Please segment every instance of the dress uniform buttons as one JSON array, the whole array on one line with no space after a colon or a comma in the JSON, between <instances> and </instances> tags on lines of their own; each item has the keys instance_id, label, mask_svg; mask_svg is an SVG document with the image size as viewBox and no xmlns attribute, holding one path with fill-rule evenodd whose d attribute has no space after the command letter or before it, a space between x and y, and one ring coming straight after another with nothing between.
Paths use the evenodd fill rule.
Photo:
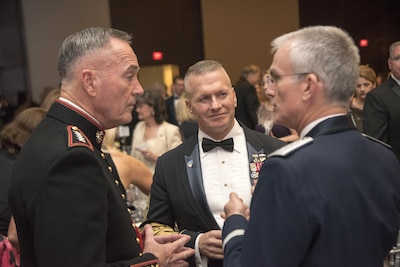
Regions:
<instances>
[{"instance_id":1,"label":"dress uniform buttons","mask_svg":"<svg viewBox=\"0 0 400 267\"><path fill-rule=\"evenodd\" d=\"M101 156L104 160L105 158L105 154L103 153L101 153Z\"/></svg>"},{"instance_id":2,"label":"dress uniform buttons","mask_svg":"<svg viewBox=\"0 0 400 267\"><path fill-rule=\"evenodd\" d=\"M131 213L131 211L128 207L127 209L128 213Z\"/></svg>"},{"instance_id":3,"label":"dress uniform buttons","mask_svg":"<svg viewBox=\"0 0 400 267\"><path fill-rule=\"evenodd\" d=\"M117 180L115 180L115 184L118 186L119 185L119 181Z\"/></svg>"},{"instance_id":4,"label":"dress uniform buttons","mask_svg":"<svg viewBox=\"0 0 400 267\"><path fill-rule=\"evenodd\" d=\"M125 198L125 194L121 194L121 196L124 200Z\"/></svg>"},{"instance_id":5,"label":"dress uniform buttons","mask_svg":"<svg viewBox=\"0 0 400 267\"><path fill-rule=\"evenodd\" d=\"M140 253L139 252L139 256L142 256L144 254Z\"/></svg>"},{"instance_id":6,"label":"dress uniform buttons","mask_svg":"<svg viewBox=\"0 0 400 267\"><path fill-rule=\"evenodd\" d=\"M112 167L110 166L108 166L108 169L111 173L112 171Z\"/></svg>"},{"instance_id":7,"label":"dress uniform buttons","mask_svg":"<svg viewBox=\"0 0 400 267\"><path fill-rule=\"evenodd\" d=\"M136 242L139 244L140 244L140 240L137 236L136 238Z\"/></svg>"}]
</instances>

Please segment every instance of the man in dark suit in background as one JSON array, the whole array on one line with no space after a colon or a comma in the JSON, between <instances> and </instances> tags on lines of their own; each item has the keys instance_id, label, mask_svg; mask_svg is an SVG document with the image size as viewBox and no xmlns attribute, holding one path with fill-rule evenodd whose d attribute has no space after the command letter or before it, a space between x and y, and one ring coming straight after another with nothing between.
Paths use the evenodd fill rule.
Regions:
<instances>
[{"instance_id":1,"label":"man in dark suit in background","mask_svg":"<svg viewBox=\"0 0 400 267\"><path fill-rule=\"evenodd\" d=\"M363 112L363 132L372 136L392 146L392 150L395 154L400 162L400 41L399 41L392 44L389 49L389 53L388 64L391 74L389 78L374 90L367 94L365 101Z\"/></svg>"},{"instance_id":2,"label":"man in dark suit in background","mask_svg":"<svg viewBox=\"0 0 400 267\"><path fill-rule=\"evenodd\" d=\"M260 104L257 94L256 86L260 83L260 68L255 65L248 65L243 68L239 81L234 85L235 90L237 99L237 106L235 112L235 117L247 127L254 130L258 123L257 114L257 110Z\"/></svg>"},{"instance_id":3,"label":"man in dark suit in background","mask_svg":"<svg viewBox=\"0 0 400 267\"><path fill-rule=\"evenodd\" d=\"M132 118L131 112L135 104L135 97L144 92L137 78L139 67L137 57L130 45L132 36L122 31L106 28L87 28L66 38L60 50L58 68L61 80L61 96L51 107L47 115L33 133L17 158L12 176L9 197L18 232L22 267L79 266L164 266L168 263L185 264L181 261L195 252L182 247L190 238L182 235L163 239L154 239L151 227L145 228L145 238L144 242L127 209L124 189L111 158L101 151L104 130L129 122Z\"/></svg>"},{"instance_id":4,"label":"man in dark suit in background","mask_svg":"<svg viewBox=\"0 0 400 267\"><path fill-rule=\"evenodd\" d=\"M336 27L316 26L301 29L276 38L272 43L274 55L268 84L276 114L276 121L296 130L300 135L300 139L271 154L261 170L260 177L254 192L249 215L247 206L232 192L230 201L225 207L225 223L223 227L223 243L226 266L298 267L319 266L329 267L348 266L381 267L390 249L395 245L399 228L400 196L400 167L393 153L384 145L362 135L354 126L348 114L349 99L353 95L358 77L359 57L358 49L349 35Z\"/></svg>"},{"instance_id":5,"label":"man in dark suit in background","mask_svg":"<svg viewBox=\"0 0 400 267\"><path fill-rule=\"evenodd\" d=\"M258 177L258 172L265 159L265 155L275 150L285 144L279 140L254 131L238 123L234 117L236 102L236 96L228 75L222 66L216 61L207 60L198 62L189 68L185 76L185 89L187 97L186 103L189 110L194 116L199 126L199 131L178 147L160 157L157 162L151 191L150 206L146 223L151 223L156 233L172 232L177 224L178 231L189 234L192 238L188 245L196 249L196 266L222 266L223 253L222 249L221 230L223 221L220 215L231 191L237 190L246 203L250 203L251 195L251 186ZM213 142L220 142L217 147L213 147ZM191 266L195 266L194 258L190 262Z\"/></svg>"},{"instance_id":6,"label":"man in dark suit in background","mask_svg":"<svg viewBox=\"0 0 400 267\"><path fill-rule=\"evenodd\" d=\"M178 102L179 97L181 96L185 89L184 84L184 78L181 76L175 76L173 79L173 83L171 87L171 89L172 95L165 100L166 105L166 109L168 116L168 122L173 124L175 125L179 125L179 123L176 117L176 106Z\"/></svg>"}]
</instances>

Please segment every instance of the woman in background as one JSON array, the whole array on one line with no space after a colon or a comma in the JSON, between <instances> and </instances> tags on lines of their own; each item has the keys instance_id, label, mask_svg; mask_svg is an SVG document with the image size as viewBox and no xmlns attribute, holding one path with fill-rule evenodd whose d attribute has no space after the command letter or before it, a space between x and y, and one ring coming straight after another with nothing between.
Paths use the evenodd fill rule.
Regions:
<instances>
[{"instance_id":1,"label":"woman in background","mask_svg":"<svg viewBox=\"0 0 400 267\"><path fill-rule=\"evenodd\" d=\"M0 234L7 235L8 227L10 222L11 214L8 202L8 191L10 180L11 172L18 154L29 137L32 132L45 116L47 111L38 107L34 107L32 108L28 108L22 111L9 123L4 127L0 133L0 166L1 172L0 179L1 177L0 192Z\"/></svg>"},{"instance_id":2,"label":"woman in background","mask_svg":"<svg viewBox=\"0 0 400 267\"><path fill-rule=\"evenodd\" d=\"M25 143L33 131L46 115L46 110L39 107L33 107L23 110L15 116L13 120L6 125L0 132L0 168L1 172L0 177L0 247L3 251L3 257L10 260L15 261L12 263L8 261L9 265L4 266L18 266L19 262L18 247L18 238L15 225L8 202L8 189L9 189L11 173L17 156ZM10 242L15 247L8 250L7 242ZM2 259L0 259L1 264Z\"/></svg>"},{"instance_id":3,"label":"woman in background","mask_svg":"<svg viewBox=\"0 0 400 267\"><path fill-rule=\"evenodd\" d=\"M152 174L148 168L144 163L120 150L116 147L114 143L116 134L116 128L111 129L105 130L106 134L102 146L102 151L110 155L115 165L120 179L125 189L128 189L129 184L132 184L138 187L144 194L149 195L152 182Z\"/></svg>"},{"instance_id":4,"label":"woman in background","mask_svg":"<svg viewBox=\"0 0 400 267\"><path fill-rule=\"evenodd\" d=\"M159 156L168 151L176 147L183 142L178 127L170 123L166 122L167 115L165 106L165 102L163 97L159 90L151 89L147 89L142 96L137 98L136 109L139 121L133 131L131 155L141 161L154 173L155 165Z\"/></svg>"},{"instance_id":5,"label":"woman in background","mask_svg":"<svg viewBox=\"0 0 400 267\"><path fill-rule=\"evenodd\" d=\"M351 100L350 107L350 112L354 121L355 125L359 131L363 132L362 114L366 95L372 90L376 87L376 74L374 70L367 65L361 65L359 68L359 76L354 96Z\"/></svg>"},{"instance_id":6,"label":"woman in background","mask_svg":"<svg viewBox=\"0 0 400 267\"><path fill-rule=\"evenodd\" d=\"M266 94L268 89L269 91L267 79L269 79L269 75L267 73L263 78L263 86L265 99L260 105L257 111L258 124L255 129L258 131L279 139L285 142L291 142L295 141L299 139L299 135L295 130L279 124L275 123L274 114L274 108L270 101L269 95L272 95L273 93Z\"/></svg>"},{"instance_id":7,"label":"woman in background","mask_svg":"<svg viewBox=\"0 0 400 267\"><path fill-rule=\"evenodd\" d=\"M46 110L49 110L51 106L55 101L57 99L60 97L60 89L58 88L54 88L45 95L47 96L44 96L43 101L42 101L40 106Z\"/></svg>"},{"instance_id":8,"label":"woman in background","mask_svg":"<svg viewBox=\"0 0 400 267\"><path fill-rule=\"evenodd\" d=\"M197 122L189 111L186 105L186 97L184 92L179 98L177 103L176 110L176 117L179 123L180 123L178 127L179 127L181 135L183 140L187 139L194 134L196 134L198 130L198 126Z\"/></svg>"}]
</instances>

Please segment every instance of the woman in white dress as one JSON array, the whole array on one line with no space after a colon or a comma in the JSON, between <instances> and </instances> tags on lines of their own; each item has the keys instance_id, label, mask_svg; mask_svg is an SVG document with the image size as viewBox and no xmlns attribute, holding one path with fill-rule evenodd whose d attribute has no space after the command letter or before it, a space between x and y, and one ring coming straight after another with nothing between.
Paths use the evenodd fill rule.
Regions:
<instances>
[{"instance_id":1,"label":"woman in white dress","mask_svg":"<svg viewBox=\"0 0 400 267\"><path fill-rule=\"evenodd\" d=\"M164 153L178 146L182 141L181 135L179 129L176 125L171 124L166 121L167 116L164 99L159 90L149 89L144 91L143 95L137 98L136 109L139 121L133 131L131 155L136 158L142 161L150 170L153 174L157 159Z\"/></svg>"}]
</instances>

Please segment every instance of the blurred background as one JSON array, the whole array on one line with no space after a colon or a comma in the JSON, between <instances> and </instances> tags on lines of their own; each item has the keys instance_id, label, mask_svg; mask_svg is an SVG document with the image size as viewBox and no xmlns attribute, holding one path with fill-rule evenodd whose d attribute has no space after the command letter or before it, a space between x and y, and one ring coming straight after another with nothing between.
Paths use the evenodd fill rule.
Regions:
<instances>
[{"instance_id":1,"label":"blurred background","mask_svg":"<svg viewBox=\"0 0 400 267\"><path fill-rule=\"evenodd\" d=\"M221 62L230 74L233 84L239 78L241 70L245 65L256 64L266 71L271 63L270 44L271 40L279 35L308 25L335 25L349 32L359 47L362 64L368 64L379 74L386 78L388 73L387 62L389 44L400 39L400 0L341 0L331 1L309 0L165 0L43 0L0 0L0 95L4 96L10 104L16 104L18 95L30 96L33 100L40 103L40 96L45 87L56 87L60 84L56 68L58 50L65 37L85 27L98 26L119 28L133 34L133 48L138 56L141 67L139 77L144 87L154 82L164 83L169 91L173 76L179 74L183 75L189 66L202 59L213 59Z\"/></svg>"}]
</instances>

